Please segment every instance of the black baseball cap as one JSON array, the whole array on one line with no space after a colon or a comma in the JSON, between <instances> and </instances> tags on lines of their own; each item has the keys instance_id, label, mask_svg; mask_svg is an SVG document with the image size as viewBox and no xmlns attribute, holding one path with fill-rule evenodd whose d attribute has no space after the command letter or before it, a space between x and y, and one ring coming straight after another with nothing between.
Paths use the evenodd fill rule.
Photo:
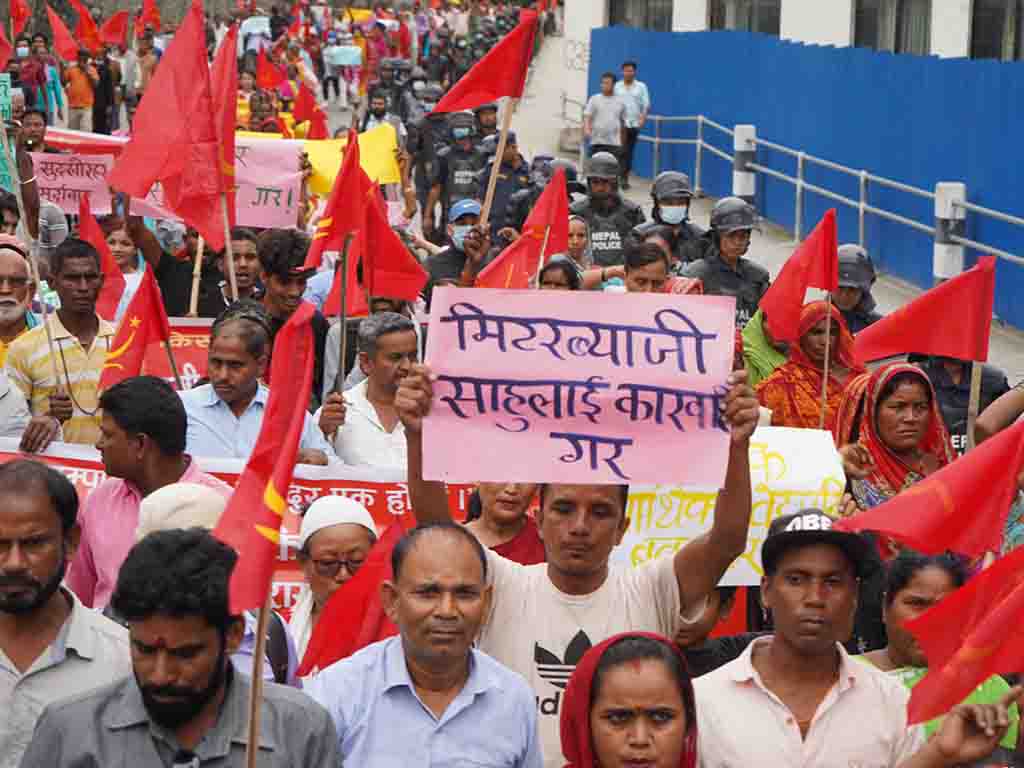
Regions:
<instances>
[{"instance_id":1,"label":"black baseball cap","mask_svg":"<svg viewBox=\"0 0 1024 768\"><path fill-rule=\"evenodd\" d=\"M819 509L806 509L779 517L770 524L767 536L762 547L762 562L765 573L772 572L785 551L794 547L820 543L831 544L841 549L849 559L857 576L861 579L868 570L871 554L870 543L858 534L833 530L833 520Z\"/></svg>"}]
</instances>

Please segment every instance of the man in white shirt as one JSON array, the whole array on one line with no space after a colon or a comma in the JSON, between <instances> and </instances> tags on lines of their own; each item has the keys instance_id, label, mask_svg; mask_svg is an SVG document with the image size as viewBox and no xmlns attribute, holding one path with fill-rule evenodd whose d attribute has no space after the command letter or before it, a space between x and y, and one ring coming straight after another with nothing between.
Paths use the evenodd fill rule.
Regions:
<instances>
[{"instance_id":1,"label":"man in white shirt","mask_svg":"<svg viewBox=\"0 0 1024 768\"><path fill-rule=\"evenodd\" d=\"M395 397L400 383L418 359L417 338L413 321L391 311L368 316L360 324L358 332L359 364L368 378L343 394L335 392L328 396L323 407L315 414L323 434L331 438L336 454L347 464L405 469L407 461L406 434L395 405Z\"/></svg>"},{"instance_id":2,"label":"man in white shirt","mask_svg":"<svg viewBox=\"0 0 1024 768\"><path fill-rule=\"evenodd\" d=\"M633 61L627 61L622 64L622 80L615 84L614 93L622 102L625 107L625 125L623 151L620 160L622 168L621 188L627 191L630 187L628 180L632 165L634 152L639 133L646 121L651 105L647 86L636 78L637 64Z\"/></svg>"},{"instance_id":3,"label":"man in white shirt","mask_svg":"<svg viewBox=\"0 0 1024 768\"><path fill-rule=\"evenodd\" d=\"M567 762L562 759L558 725L567 681L579 660L592 646L620 632L643 631L673 636L678 618L694 622L702 616L708 597L732 561L745 551L751 508L749 441L758 419L758 404L742 372L731 374L723 417L731 429L729 459L724 488L719 493L711 531L691 541L672 557L661 557L639 568L610 568L609 557L630 524L626 509L629 486L541 484L538 523L548 562L525 567L488 551L488 570L494 602L480 633L478 648L528 679L536 698L540 735L547 768L559 768ZM395 400L408 437L408 480L412 507L420 524L451 519L445 484L422 480L422 419L429 410L433 394L429 367L417 365L402 383ZM510 479L529 483L530 478L514 476L514 465L510 465Z\"/></svg>"},{"instance_id":4,"label":"man in white shirt","mask_svg":"<svg viewBox=\"0 0 1024 768\"><path fill-rule=\"evenodd\" d=\"M38 717L47 704L112 682L128 675L131 669L127 630L85 606L60 584L79 543L80 531L77 521L78 500L75 488L63 474L41 463L20 459L0 466L0 712L0 768L17 766L32 737Z\"/></svg>"}]
</instances>

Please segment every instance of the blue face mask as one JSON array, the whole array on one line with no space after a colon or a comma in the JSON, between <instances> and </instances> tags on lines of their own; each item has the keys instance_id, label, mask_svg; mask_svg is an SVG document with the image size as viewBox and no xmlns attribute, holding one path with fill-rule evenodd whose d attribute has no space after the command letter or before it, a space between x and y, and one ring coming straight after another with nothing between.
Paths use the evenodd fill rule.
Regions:
<instances>
[{"instance_id":1,"label":"blue face mask","mask_svg":"<svg viewBox=\"0 0 1024 768\"><path fill-rule=\"evenodd\" d=\"M458 251L463 251L466 237L472 229L472 225L454 225L453 227L452 240L455 247Z\"/></svg>"},{"instance_id":2,"label":"blue face mask","mask_svg":"<svg viewBox=\"0 0 1024 768\"><path fill-rule=\"evenodd\" d=\"M457 140L465 139L470 137L472 129L464 127L457 127L452 130L453 137Z\"/></svg>"},{"instance_id":3,"label":"blue face mask","mask_svg":"<svg viewBox=\"0 0 1024 768\"><path fill-rule=\"evenodd\" d=\"M30 54L30 49L27 47L18 47L16 50L16 54L18 58L27 58Z\"/></svg>"},{"instance_id":4,"label":"blue face mask","mask_svg":"<svg viewBox=\"0 0 1024 768\"><path fill-rule=\"evenodd\" d=\"M670 225L676 225L682 223L688 216L688 206L661 206L659 209L660 213L660 217L663 222Z\"/></svg>"}]
</instances>

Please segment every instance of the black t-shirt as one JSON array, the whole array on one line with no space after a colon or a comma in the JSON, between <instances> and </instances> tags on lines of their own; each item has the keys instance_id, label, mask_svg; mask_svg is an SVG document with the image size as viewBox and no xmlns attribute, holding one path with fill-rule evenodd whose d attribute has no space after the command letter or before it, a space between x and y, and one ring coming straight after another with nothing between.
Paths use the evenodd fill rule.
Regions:
<instances>
[{"instance_id":1,"label":"black t-shirt","mask_svg":"<svg viewBox=\"0 0 1024 768\"><path fill-rule=\"evenodd\" d=\"M310 397L309 411L315 411L320 405L320 398L323 391L324 363L324 357L325 347L329 326L328 322L321 312L315 310L311 323L314 336L314 351L315 355L311 399ZM287 318L278 318L271 316L271 350L278 331L285 325Z\"/></svg>"},{"instance_id":2,"label":"black t-shirt","mask_svg":"<svg viewBox=\"0 0 1024 768\"><path fill-rule=\"evenodd\" d=\"M690 676L695 678L711 672L739 657L756 638L770 634L766 632L753 632L738 635L721 637L708 640L702 645L697 647L684 649Z\"/></svg>"},{"instance_id":3,"label":"black t-shirt","mask_svg":"<svg viewBox=\"0 0 1024 768\"><path fill-rule=\"evenodd\" d=\"M167 252L163 252L160 261L154 271L154 276L160 288L166 312L169 317L186 315L188 311L191 288L193 266L191 262L179 260Z\"/></svg>"}]
</instances>

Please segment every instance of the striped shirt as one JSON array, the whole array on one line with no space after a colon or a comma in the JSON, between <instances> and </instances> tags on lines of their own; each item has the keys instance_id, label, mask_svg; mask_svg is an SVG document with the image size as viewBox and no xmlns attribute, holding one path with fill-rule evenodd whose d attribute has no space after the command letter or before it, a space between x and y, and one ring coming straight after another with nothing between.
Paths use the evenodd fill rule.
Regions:
<instances>
[{"instance_id":1,"label":"striped shirt","mask_svg":"<svg viewBox=\"0 0 1024 768\"><path fill-rule=\"evenodd\" d=\"M66 376L69 381L73 403L72 417L63 424L64 442L94 445L99 436L98 387L102 370L115 330L113 325L101 318L96 336L89 350L85 350L78 339L65 328L55 312L48 315L57 358L56 367L62 382ZM41 324L16 338L10 345L7 353L6 368L9 378L24 394L34 415L49 413L49 397L56 392L56 383L53 378L54 365L49 352L45 327Z\"/></svg>"}]
</instances>

